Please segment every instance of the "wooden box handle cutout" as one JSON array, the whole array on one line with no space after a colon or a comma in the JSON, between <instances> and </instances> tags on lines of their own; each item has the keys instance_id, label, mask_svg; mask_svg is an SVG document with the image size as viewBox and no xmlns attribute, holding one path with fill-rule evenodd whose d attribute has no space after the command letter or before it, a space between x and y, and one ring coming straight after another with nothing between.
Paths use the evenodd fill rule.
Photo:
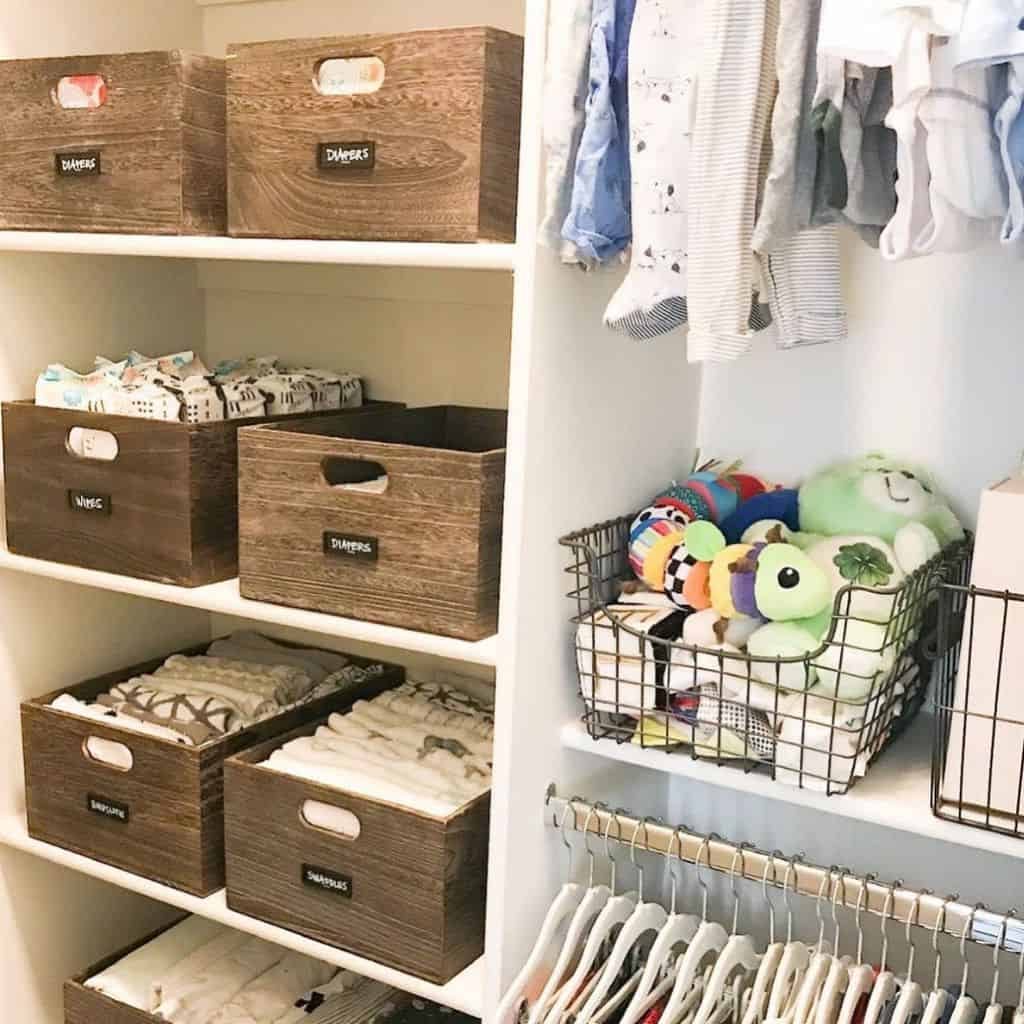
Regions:
<instances>
[{"instance_id":1,"label":"wooden box handle cutout","mask_svg":"<svg viewBox=\"0 0 1024 1024\"><path fill-rule=\"evenodd\" d=\"M327 832L334 836L349 841L357 840L361 832L361 824L357 816L351 812L336 806L313 800L305 800L301 806L299 813L300 819L306 827Z\"/></svg>"},{"instance_id":2,"label":"wooden box handle cutout","mask_svg":"<svg viewBox=\"0 0 1024 1024\"><path fill-rule=\"evenodd\" d=\"M82 748L84 757L88 760L124 772L132 771L134 759L132 752L125 744L96 736L89 736L84 740Z\"/></svg>"},{"instance_id":3,"label":"wooden box handle cutout","mask_svg":"<svg viewBox=\"0 0 1024 1024\"><path fill-rule=\"evenodd\" d=\"M343 96L366 95L379 91L385 81L386 69L382 60L374 55L342 58L326 58L317 64L313 77L313 85L316 92L323 96Z\"/></svg>"},{"instance_id":4,"label":"wooden box handle cutout","mask_svg":"<svg viewBox=\"0 0 1024 1024\"><path fill-rule=\"evenodd\" d=\"M97 109L105 105L108 99L108 91L106 81L102 75L94 74L63 76L51 91L51 98L56 105L65 110L84 110Z\"/></svg>"},{"instance_id":5,"label":"wooden box handle cutout","mask_svg":"<svg viewBox=\"0 0 1024 1024\"><path fill-rule=\"evenodd\" d=\"M328 456L321 461L321 473L325 482L332 488L371 494L384 494L388 487L388 475L384 466L379 463L368 460L338 456Z\"/></svg>"},{"instance_id":6,"label":"wooden box handle cutout","mask_svg":"<svg viewBox=\"0 0 1024 1024\"><path fill-rule=\"evenodd\" d=\"M119 447L117 439L114 434L106 431L82 427L72 427L68 433L65 446L68 453L78 458L109 462L115 461L119 453Z\"/></svg>"}]
</instances>

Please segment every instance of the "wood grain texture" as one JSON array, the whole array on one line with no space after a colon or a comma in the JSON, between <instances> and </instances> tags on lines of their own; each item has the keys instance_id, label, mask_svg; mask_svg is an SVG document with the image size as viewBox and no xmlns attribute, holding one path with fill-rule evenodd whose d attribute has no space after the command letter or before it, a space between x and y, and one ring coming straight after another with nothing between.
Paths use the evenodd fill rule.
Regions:
<instances>
[{"instance_id":1,"label":"wood grain texture","mask_svg":"<svg viewBox=\"0 0 1024 1024\"><path fill-rule=\"evenodd\" d=\"M16 554L190 587L232 578L238 573L237 434L240 427L268 420L239 420L193 425L40 407L29 401L2 404L7 532L8 547ZM113 463L82 459L67 451L68 432L76 426L108 431L118 439L119 453ZM112 513L105 516L73 510L67 496L71 490L110 496ZM398 403L368 403L365 407L340 413L344 418L381 408L399 408ZM308 418L291 416L273 420Z\"/></svg>"},{"instance_id":2,"label":"wood grain texture","mask_svg":"<svg viewBox=\"0 0 1024 1024\"><path fill-rule=\"evenodd\" d=\"M503 411L437 407L361 417L359 422L325 419L281 430L274 426L244 430L239 434L240 588L245 597L474 640L496 632L507 416ZM384 494L357 493L329 486L324 476L325 459L371 460L385 468L389 484ZM378 560L369 561L332 557L323 552L326 531L377 539Z\"/></svg>"},{"instance_id":3,"label":"wood grain texture","mask_svg":"<svg viewBox=\"0 0 1024 1024\"><path fill-rule=\"evenodd\" d=\"M6 99L0 112L0 228L15 229L162 234L223 234L226 229L226 74L222 60L172 51L0 61L0 86ZM102 74L109 90L106 104L93 110L64 110L51 96L61 76ZM100 149L102 174L92 177L60 177L55 170L56 153Z\"/></svg>"},{"instance_id":4,"label":"wood grain texture","mask_svg":"<svg viewBox=\"0 0 1024 1024\"><path fill-rule=\"evenodd\" d=\"M95 678L22 703L21 710L28 832L33 837L203 897L224 885L223 764L227 757L293 729L312 718L347 708L356 699L368 698L404 681L404 670L393 665L382 675L196 748L80 718L48 706L61 692L90 701L117 683L158 668L165 659L158 659ZM91 735L121 743L132 751L133 767L126 773L95 761L85 754L84 744ZM127 823L109 819L88 810L87 798L91 794L129 806ZM176 653L201 654L207 645ZM368 664L367 659L351 658L356 664Z\"/></svg>"},{"instance_id":5,"label":"wood grain texture","mask_svg":"<svg viewBox=\"0 0 1024 1024\"><path fill-rule=\"evenodd\" d=\"M523 44L522 38L495 29L476 27L406 33L271 42L231 46L228 58L228 129L229 233L238 236L461 242L514 240ZM386 66L384 83L376 93L353 96L323 96L312 83L323 59L377 55ZM319 143L371 141L376 145L376 166L371 170L321 171L317 160Z\"/></svg>"},{"instance_id":6,"label":"wood grain texture","mask_svg":"<svg viewBox=\"0 0 1024 1024\"><path fill-rule=\"evenodd\" d=\"M490 797L484 794L450 819L442 820L279 773L256 764L289 739L312 734L320 723L315 722L230 759L225 763L225 831L227 851L227 899L230 908L444 985L483 952ZM315 800L354 812L361 825L359 838L351 842L303 823L300 810L305 800ZM303 884L301 874L304 863L352 878L352 899Z\"/></svg>"}]
</instances>

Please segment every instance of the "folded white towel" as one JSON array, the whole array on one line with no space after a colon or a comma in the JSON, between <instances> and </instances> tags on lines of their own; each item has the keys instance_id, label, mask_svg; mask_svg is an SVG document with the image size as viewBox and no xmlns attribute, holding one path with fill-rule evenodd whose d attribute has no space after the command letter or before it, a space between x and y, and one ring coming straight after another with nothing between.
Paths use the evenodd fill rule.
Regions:
<instances>
[{"instance_id":1,"label":"folded white towel","mask_svg":"<svg viewBox=\"0 0 1024 1024\"><path fill-rule=\"evenodd\" d=\"M123 1004L145 1011L150 1010L151 983L154 976L169 970L226 929L221 925L201 917L191 916L181 922L88 980L83 984Z\"/></svg>"},{"instance_id":2,"label":"folded white towel","mask_svg":"<svg viewBox=\"0 0 1024 1024\"><path fill-rule=\"evenodd\" d=\"M249 983L226 1004L218 1010L208 1024L268 1024L276 1021L293 1007L296 1000L309 990L329 982L337 972L336 967L294 952L288 952L279 963Z\"/></svg>"}]
</instances>

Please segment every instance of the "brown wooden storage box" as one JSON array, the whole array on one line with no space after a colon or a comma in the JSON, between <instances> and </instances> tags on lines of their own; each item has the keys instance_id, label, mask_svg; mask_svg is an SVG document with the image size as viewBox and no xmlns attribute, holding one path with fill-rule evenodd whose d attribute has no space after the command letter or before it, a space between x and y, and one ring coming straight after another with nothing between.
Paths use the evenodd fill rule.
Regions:
<instances>
[{"instance_id":1,"label":"brown wooden storage box","mask_svg":"<svg viewBox=\"0 0 1024 1024\"><path fill-rule=\"evenodd\" d=\"M55 691L21 704L28 832L33 837L203 897L224 885L223 764L227 757L331 712L345 709L358 699L371 697L404 681L404 669L390 665L381 675L204 745L193 747L108 726L48 706L62 692L89 701L119 682L158 668L165 659L159 659ZM85 753L85 742L93 736L127 745L133 756L133 767L125 772L96 761ZM92 809L91 798L124 813L112 816ZM202 654L208 644L181 653ZM366 666L370 661L353 657L352 661Z\"/></svg>"},{"instance_id":2,"label":"brown wooden storage box","mask_svg":"<svg viewBox=\"0 0 1024 1024\"><path fill-rule=\"evenodd\" d=\"M228 58L228 111L229 233L242 236L462 242L514 240L519 151L523 38L491 28L475 27L405 33L270 42L230 46ZM314 83L323 61L349 58L377 58L383 65L383 83L376 92L353 95L324 95Z\"/></svg>"},{"instance_id":3,"label":"brown wooden storage box","mask_svg":"<svg viewBox=\"0 0 1024 1024\"><path fill-rule=\"evenodd\" d=\"M485 794L445 821L277 772L257 764L290 739L312 734L322 722L314 722L229 759L225 764L225 829L228 907L442 985L483 954L490 796ZM361 830L354 841L304 823L301 810L307 799L336 806L355 814ZM308 879L327 878L326 887Z\"/></svg>"},{"instance_id":4,"label":"brown wooden storage box","mask_svg":"<svg viewBox=\"0 0 1024 1024\"><path fill-rule=\"evenodd\" d=\"M176 51L0 61L0 175L0 228L18 229L159 234L224 234L226 227L225 69L223 60ZM107 87L107 102L94 109L63 109L54 93L62 77L100 74Z\"/></svg>"},{"instance_id":5,"label":"brown wooden storage box","mask_svg":"<svg viewBox=\"0 0 1024 1024\"><path fill-rule=\"evenodd\" d=\"M238 420L194 425L40 407L30 400L2 405L7 533L8 549L20 555L190 587L237 576L237 433L240 426L266 420ZM68 437L75 426L113 433L118 443L118 455L112 463L79 457L68 451ZM371 403L360 408L317 416L344 417L382 408L400 408L396 403Z\"/></svg>"},{"instance_id":6,"label":"brown wooden storage box","mask_svg":"<svg viewBox=\"0 0 1024 1024\"><path fill-rule=\"evenodd\" d=\"M496 632L507 418L504 411L442 406L365 415L348 421L334 418L245 429L239 435L240 586L245 597L474 640ZM387 489L378 495L332 486L327 480L357 482L374 476L380 468L388 474Z\"/></svg>"}]
</instances>

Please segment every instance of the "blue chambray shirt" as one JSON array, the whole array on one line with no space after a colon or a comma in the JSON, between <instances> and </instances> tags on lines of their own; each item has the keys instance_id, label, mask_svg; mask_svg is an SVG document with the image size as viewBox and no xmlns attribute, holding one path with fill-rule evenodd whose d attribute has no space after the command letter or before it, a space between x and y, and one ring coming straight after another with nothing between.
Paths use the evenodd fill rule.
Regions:
<instances>
[{"instance_id":1,"label":"blue chambray shirt","mask_svg":"<svg viewBox=\"0 0 1024 1024\"><path fill-rule=\"evenodd\" d=\"M589 83L585 122L576 160L570 210L562 229L562 237L574 245L584 263L606 263L627 247L631 239L628 107L628 56L629 38L636 0L594 0L592 20Z\"/></svg>"}]
</instances>

